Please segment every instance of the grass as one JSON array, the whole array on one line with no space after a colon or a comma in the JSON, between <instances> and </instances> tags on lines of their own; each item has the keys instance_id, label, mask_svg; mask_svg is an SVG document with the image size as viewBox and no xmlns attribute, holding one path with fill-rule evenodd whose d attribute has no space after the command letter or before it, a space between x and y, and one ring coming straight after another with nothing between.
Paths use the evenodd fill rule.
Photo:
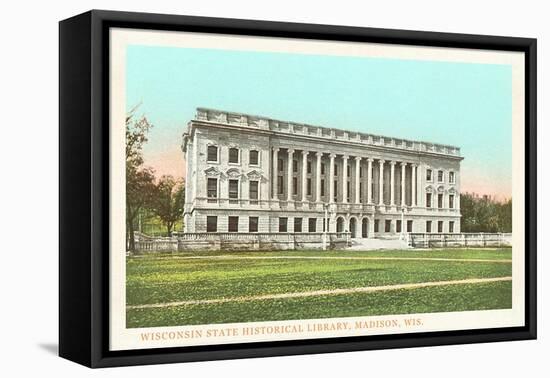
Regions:
<instances>
[{"instance_id":1,"label":"grass","mask_svg":"<svg viewBox=\"0 0 550 378\"><path fill-rule=\"evenodd\" d=\"M163 256L128 257L127 262L127 306L181 301L213 299L371 286L511 276L511 249L452 249L423 251L337 251L231 252L185 253ZM494 309L511 308L511 282L477 283L379 292L294 298L242 301L212 304L201 304L172 307L127 310L127 327L142 327L319 318ZM453 259L449 261L410 260L405 258L426 258ZM472 262L467 259L503 260L499 262ZM318 259L325 257L357 257L354 259ZM367 259L363 258L390 257L397 260ZM273 259L274 256L289 256L293 259Z\"/></svg>"}]
</instances>

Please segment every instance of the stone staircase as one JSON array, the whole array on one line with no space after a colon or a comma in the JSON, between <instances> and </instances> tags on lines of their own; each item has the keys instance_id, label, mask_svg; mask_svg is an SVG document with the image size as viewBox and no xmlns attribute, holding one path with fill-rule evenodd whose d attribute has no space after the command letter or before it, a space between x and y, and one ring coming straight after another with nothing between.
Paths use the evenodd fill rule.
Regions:
<instances>
[{"instance_id":1,"label":"stone staircase","mask_svg":"<svg viewBox=\"0 0 550 378\"><path fill-rule=\"evenodd\" d=\"M351 243L351 246L346 248L346 250L355 250L359 251L376 250L401 250L410 248L405 240L399 239L385 239L363 238L356 238L350 239Z\"/></svg>"}]
</instances>

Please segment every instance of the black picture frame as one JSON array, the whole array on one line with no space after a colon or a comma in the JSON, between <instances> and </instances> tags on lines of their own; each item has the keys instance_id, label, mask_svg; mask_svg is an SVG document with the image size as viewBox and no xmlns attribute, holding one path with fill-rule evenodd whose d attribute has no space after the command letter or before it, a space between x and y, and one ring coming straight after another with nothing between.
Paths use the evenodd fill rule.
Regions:
<instances>
[{"instance_id":1,"label":"black picture frame","mask_svg":"<svg viewBox=\"0 0 550 378\"><path fill-rule=\"evenodd\" d=\"M92 10L59 23L59 158L59 207L59 356L90 367L149 364L334 352L532 339L536 338L536 64L536 39L352 27L214 18ZM525 165L526 178L525 199L525 252L525 327L319 339L118 351L108 351L109 323L109 275L108 255L109 231L109 153L108 149L109 101L109 31L112 27L295 38L369 42L393 44L515 51L525 52Z\"/></svg>"}]
</instances>

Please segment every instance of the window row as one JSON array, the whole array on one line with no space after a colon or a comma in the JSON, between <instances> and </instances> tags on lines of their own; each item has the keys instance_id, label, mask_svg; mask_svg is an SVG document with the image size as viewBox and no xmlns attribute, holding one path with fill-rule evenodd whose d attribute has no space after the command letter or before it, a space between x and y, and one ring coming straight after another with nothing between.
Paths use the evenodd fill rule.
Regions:
<instances>
[{"instance_id":1,"label":"window row","mask_svg":"<svg viewBox=\"0 0 550 378\"><path fill-rule=\"evenodd\" d=\"M239 232L239 216L228 216L228 232ZM207 232L217 232L218 226L218 216L207 216ZM258 232L259 217L251 216L248 219L248 232Z\"/></svg>"},{"instance_id":2,"label":"window row","mask_svg":"<svg viewBox=\"0 0 550 378\"><path fill-rule=\"evenodd\" d=\"M444 229L444 221L437 221L437 233L442 233L444 232L443 227ZM454 230L455 222L453 221L449 221L448 224L448 233L453 233L456 231ZM428 233L432 233L432 221L428 220L427 222L426 220L426 228L425 232Z\"/></svg>"},{"instance_id":3,"label":"window row","mask_svg":"<svg viewBox=\"0 0 550 378\"><path fill-rule=\"evenodd\" d=\"M228 197L231 204L231 200L238 200L240 197L239 180L235 179L229 179L228 182ZM207 178L207 197L210 199L214 199L218 198L218 178ZM254 200L259 200L259 181L252 181L252 180L248 182L249 195L247 199Z\"/></svg>"},{"instance_id":4,"label":"window row","mask_svg":"<svg viewBox=\"0 0 550 378\"><path fill-rule=\"evenodd\" d=\"M383 232L387 233L394 232L393 230L392 232L392 220L388 219L384 221L384 228ZM405 232L413 232L413 220L407 220L406 223L406 228ZM402 221L400 220L396 220L395 234L396 233L401 233L402 231ZM380 220L375 218L374 223L374 232L376 233L380 233Z\"/></svg>"},{"instance_id":5,"label":"window row","mask_svg":"<svg viewBox=\"0 0 550 378\"><path fill-rule=\"evenodd\" d=\"M442 184L445 180L444 181L444 176L445 172L442 170L437 170L437 182ZM427 169L426 172L426 181L431 182L433 182L433 170L431 169ZM454 184L456 179L455 176L455 172L453 171L449 171L448 174L448 182L452 184Z\"/></svg>"},{"instance_id":6,"label":"window row","mask_svg":"<svg viewBox=\"0 0 550 378\"><path fill-rule=\"evenodd\" d=\"M284 168L285 160L281 159L278 159L278 164L277 164L279 173L285 170ZM298 173L299 169L299 164L298 160L294 159L292 165L292 169L294 173ZM308 160L306 166L307 174L312 174L312 161ZM321 175L326 175L326 163L322 162L321 165ZM338 170L339 166L336 162L334 165L334 176L338 176L339 168ZM350 178L352 174L351 165L347 164L347 174ZM360 167L360 177L363 177L363 171L364 167Z\"/></svg>"},{"instance_id":7,"label":"window row","mask_svg":"<svg viewBox=\"0 0 550 378\"><path fill-rule=\"evenodd\" d=\"M241 163L241 150L235 147L233 147L228 149L228 163L237 164ZM219 150L218 146L213 145L209 145L207 149L207 162L219 162ZM249 165L259 165L259 151L255 150L249 150Z\"/></svg>"},{"instance_id":8,"label":"window row","mask_svg":"<svg viewBox=\"0 0 550 378\"><path fill-rule=\"evenodd\" d=\"M439 193L438 195L437 193L437 208L444 208L444 194ZM432 208L433 206L432 199L433 201L433 194L431 193L426 193L426 207L428 208ZM454 209L455 207L455 195L451 194L448 197L448 208L450 209Z\"/></svg>"},{"instance_id":9,"label":"window row","mask_svg":"<svg viewBox=\"0 0 550 378\"><path fill-rule=\"evenodd\" d=\"M375 218L374 225L374 232L377 233L386 232L384 233L389 233L393 232L398 233L402 232L402 224L401 220L396 220L396 224L395 231L392 230L392 220L388 219L384 221L384 228L382 232L380 229L380 220ZM406 232L413 232L413 220L406 220ZM444 221L437 221L437 233L444 233ZM455 221L448 221L448 233L455 233ZM432 221L428 220L426 223L426 232L431 234L432 230Z\"/></svg>"},{"instance_id":10,"label":"window row","mask_svg":"<svg viewBox=\"0 0 550 378\"><path fill-rule=\"evenodd\" d=\"M242 225L239 221L240 216L228 216L228 232L258 232L259 217L255 216L248 216L248 228L245 230L242 229ZM207 216L207 232L218 232L218 216ZM305 220L303 218L295 217L293 222L294 224L293 232L302 232L303 228L302 225ZM288 217L279 217L279 232L288 232ZM317 218L307 218L308 232L317 232ZM325 227L325 219L323 219L323 231Z\"/></svg>"}]
</instances>

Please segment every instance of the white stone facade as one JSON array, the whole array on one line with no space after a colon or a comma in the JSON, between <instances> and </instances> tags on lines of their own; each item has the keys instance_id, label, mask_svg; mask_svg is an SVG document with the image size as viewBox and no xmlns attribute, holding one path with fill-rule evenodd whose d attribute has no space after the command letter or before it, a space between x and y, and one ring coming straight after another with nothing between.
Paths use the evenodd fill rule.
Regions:
<instances>
[{"instance_id":1,"label":"white stone facade","mask_svg":"<svg viewBox=\"0 0 550 378\"><path fill-rule=\"evenodd\" d=\"M350 231L352 237L394 237L404 232L460 233L460 149L456 147L275 120L264 117L200 108L183 136L182 150L185 154L186 168L186 202L184 216L185 232L323 232L326 214L330 232Z\"/></svg>"}]
</instances>

